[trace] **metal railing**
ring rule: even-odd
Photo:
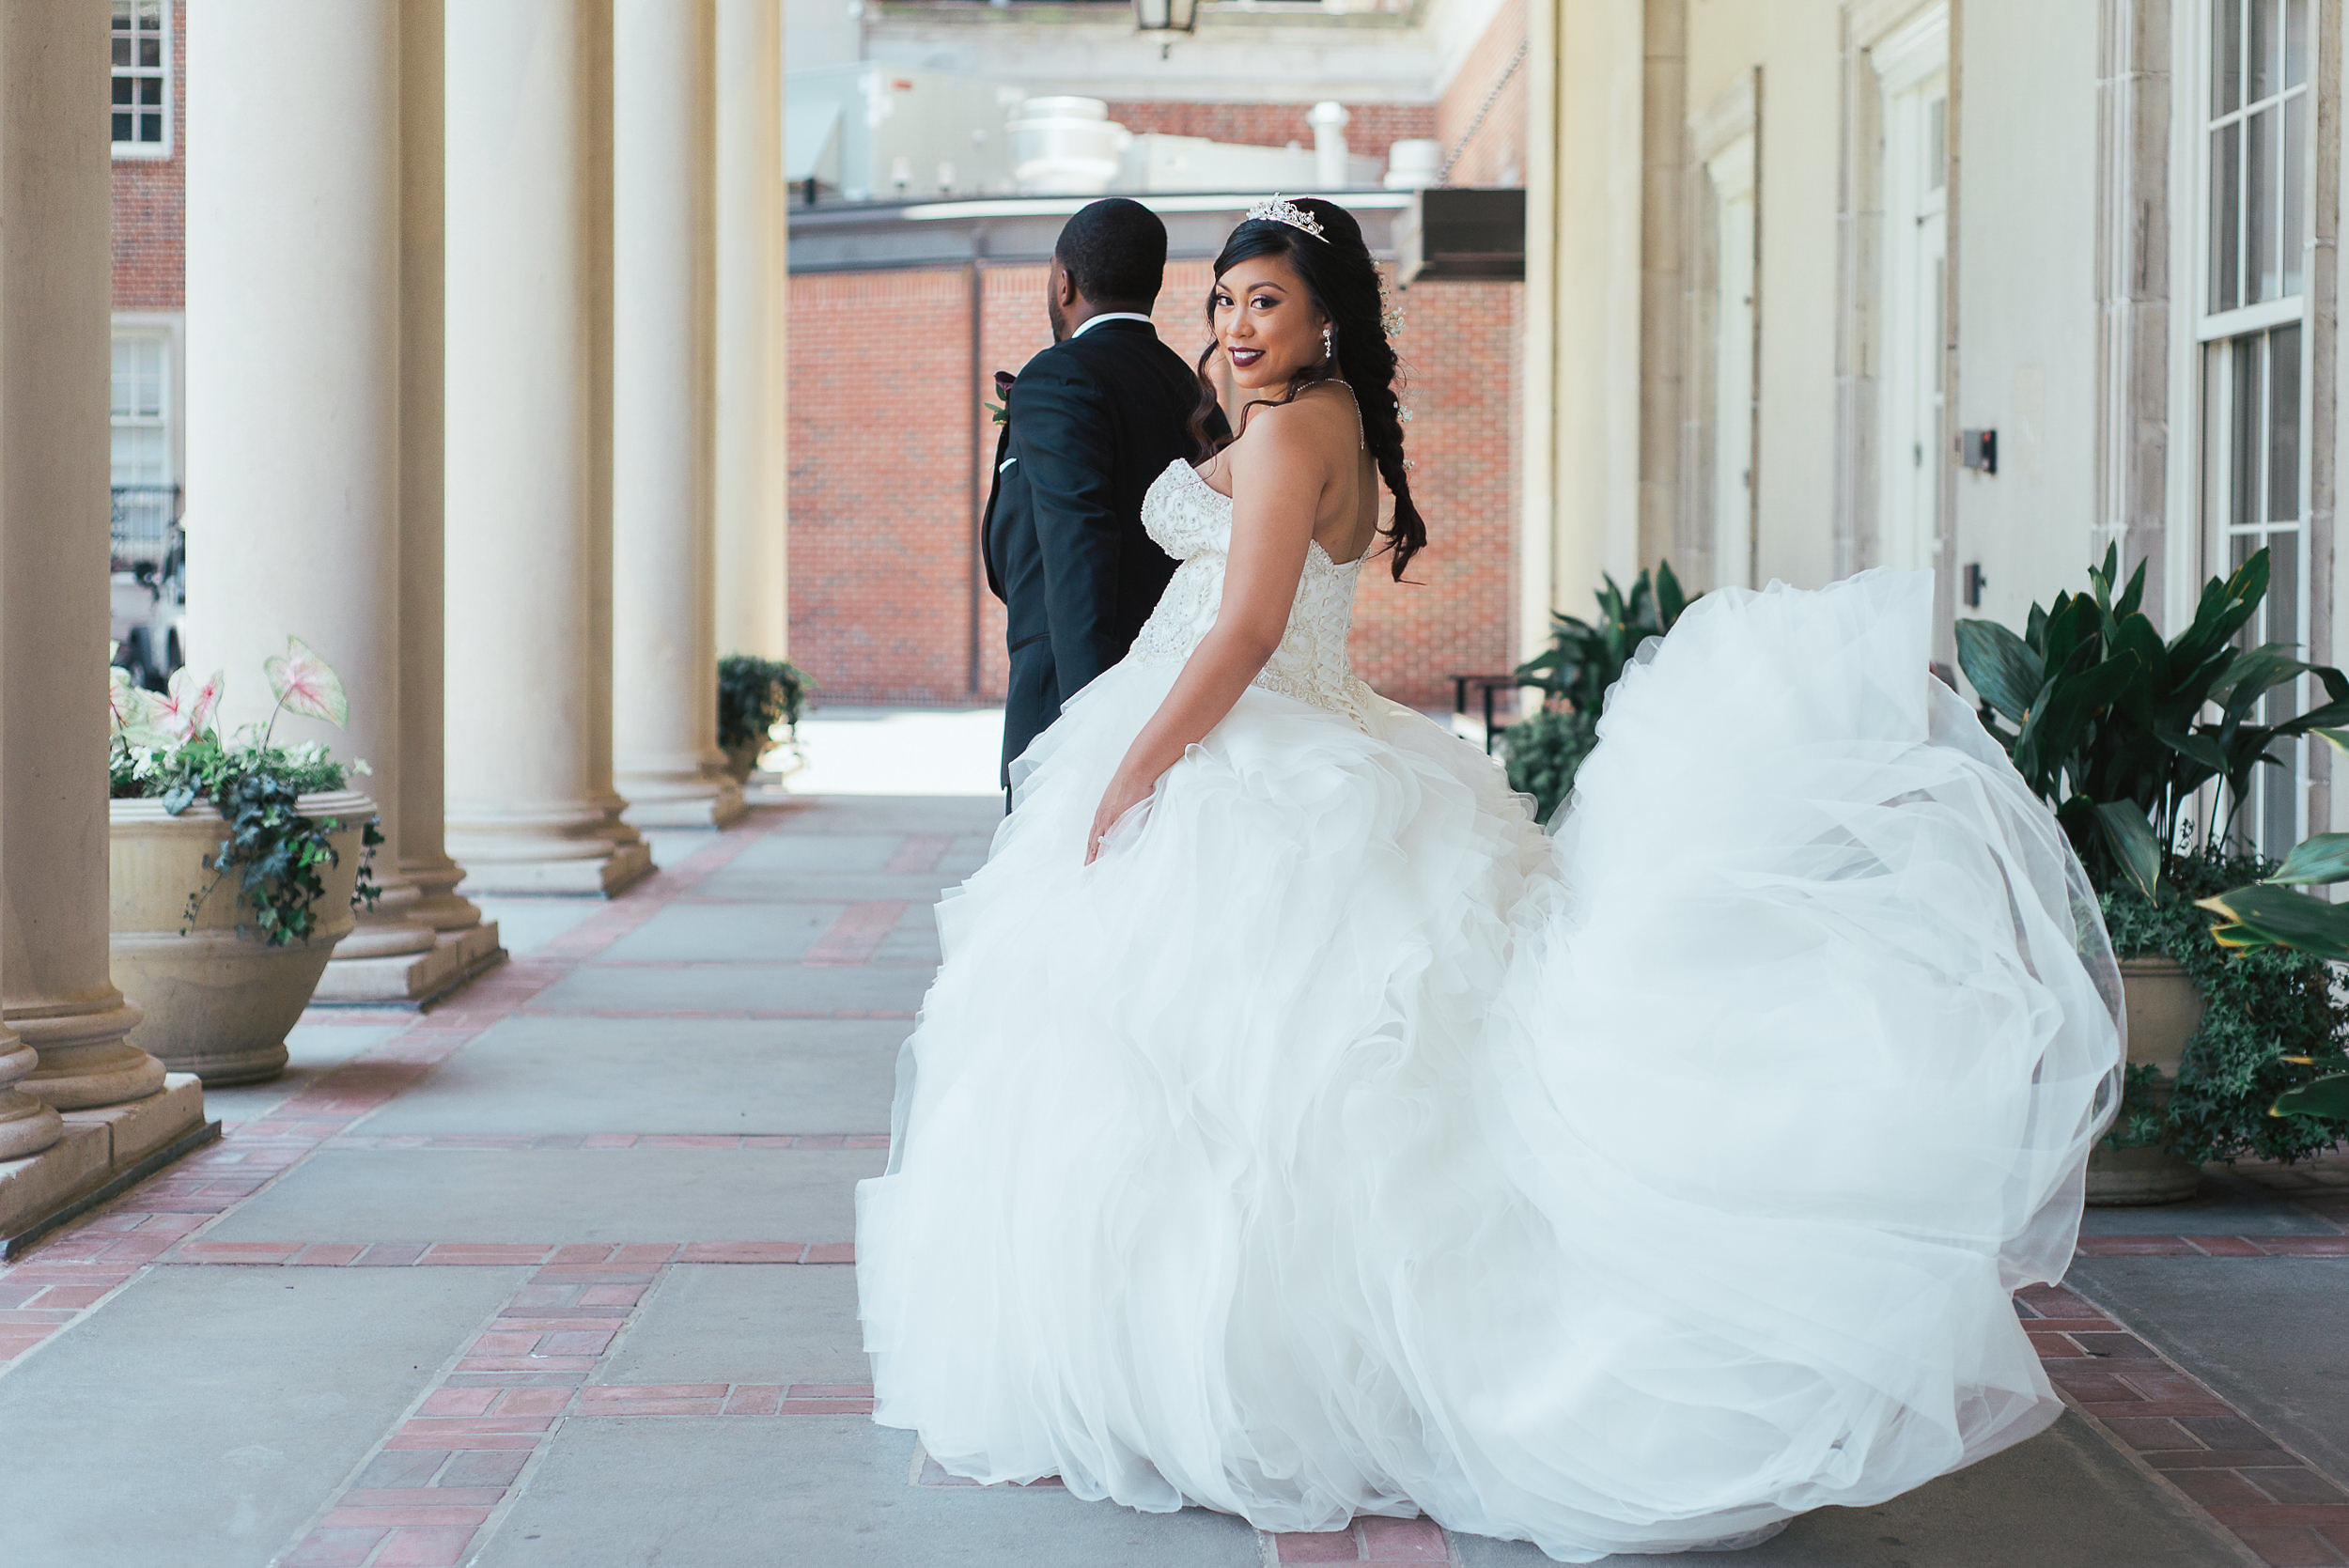
[[[133,569],[142,564],[161,568],[171,552],[173,529],[180,514],[180,489],[177,486],[114,486],[111,490],[111,530],[113,570]]]

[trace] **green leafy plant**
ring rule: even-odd
[[[1627,596],[1610,576],[1596,595],[1600,613],[1595,623],[1553,612],[1551,645],[1513,672],[1521,685],[1539,688],[1545,694],[1544,709],[1503,730],[1501,738],[1511,786],[1535,798],[1537,819],[1546,823],[1570,793],[1579,766],[1595,743],[1595,729],[1606,695],[1644,640],[1666,633],[1691,601],[1667,563],[1659,563],[1653,580],[1642,570]]]
[[[2118,589],[2118,551],[2108,549],[2085,595],[2060,594],[2050,607],[2032,606],[2023,635],[1987,620],[1957,623],[1958,660],[1982,699],[1982,718],[2035,793],[2051,805],[2103,899],[2108,926],[2122,955],[2160,954],[2179,961],[2201,992],[2206,1010],[2180,1066],[2160,1140],[2148,1137],[2156,1079],[2133,1069],[2112,1141],[2122,1147],[2161,1141],[2186,1159],[2295,1158],[2332,1143],[2349,1126],[2313,1120],[2291,1128],[2266,1111],[2340,1055],[2344,1011],[2331,997],[2326,956],[2349,956],[2349,939],[2333,955],[2279,939],[2310,935],[2308,908],[2331,909],[2287,886],[2349,876],[2349,851],[2313,839],[2278,867],[2231,850],[2236,815],[2262,766],[2284,766],[2284,741],[2349,722],[2349,677],[2298,659],[2287,644],[2240,645],[2270,582],[2266,551],[2205,585],[2189,626],[2165,642],[2142,609],[2144,566]],[[2326,701],[2296,716],[2262,715],[2263,701],[2306,675],[2323,686]],[[2215,821],[2198,819],[2197,801],[2215,791],[2222,809]]]
[[[2177,858],[2198,847],[2187,819],[2197,792],[2215,781],[2224,785],[2227,815],[2206,841],[2225,842],[2260,766],[2282,766],[2277,742],[2349,722],[2349,679],[2338,670],[2299,660],[2286,644],[2239,647],[2233,640],[2254,614],[2268,587],[2270,562],[2265,550],[2205,586],[2190,625],[2166,643],[2142,608],[2143,564],[2116,596],[2117,551],[2108,549],[2101,567],[2090,568],[2090,594],[2059,594],[2049,609],[2033,604],[2023,636],[1987,620],[1960,620],[1955,627],[1960,665],[1983,700],[1983,719],[2035,793],[2050,803],[2098,888],[2126,885],[2152,898]],[[2305,675],[2316,677],[2326,692],[2326,704],[2295,717],[2262,723],[2254,717],[2263,696]]]
[[[287,746],[272,742],[276,717],[288,711],[341,725],[348,722],[348,697],[331,667],[298,639],[288,639],[288,653],[264,664],[277,701],[266,724],[223,738],[215,720],[226,682],[219,672],[199,682],[185,669],[175,672],[166,693],[143,691],[119,666],[111,671],[110,795],[117,799],[157,798],[174,817],[201,801],[217,807],[228,830],[216,851],[205,860],[214,877],[190,894],[182,935],[231,870],[237,872],[241,900],[252,910],[252,925],[270,946],[304,940],[317,929],[317,902],[326,894],[321,871],[339,861],[331,838],[346,827],[338,817],[313,818],[299,809],[301,794],[344,788],[350,773],[368,771],[364,761],[336,762],[319,742]],[[353,901],[372,908],[381,893],[372,874],[373,849],[384,841],[375,817],[361,825],[363,852]]]
[[[2339,1117],[2269,1115],[2278,1099],[2301,1090],[2317,1072],[2349,1070],[2349,1018],[2331,995],[2330,966],[2323,957],[2278,944],[2257,949],[2224,946],[2213,939],[2210,912],[2196,897],[2257,878],[2271,868],[2253,858],[2205,849],[2175,859],[2170,896],[2151,901],[2127,887],[2106,892],[2101,902],[2116,952],[2124,956],[2163,955],[2178,961],[2201,995],[2204,1010],[2170,1092],[2165,1117],[2146,1114],[2161,1098],[2151,1066],[2133,1067],[2111,1140],[2119,1147],[2160,1141],[2193,1163],[2247,1157],[2289,1161],[2320,1152],[2349,1130]]]
[[[730,750],[744,743],[766,741],[778,722],[795,726],[813,684],[790,662],[737,654],[721,658],[719,669],[718,720],[720,747]]]

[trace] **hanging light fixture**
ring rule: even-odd
[[[1178,32],[1188,34],[1195,31],[1197,0],[1133,0],[1137,28],[1144,32]]]

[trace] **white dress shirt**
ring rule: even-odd
[[[1069,334],[1072,339],[1081,334],[1096,325],[1107,321],[1126,320],[1142,322],[1145,325],[1154,325],[1151,317],[1144,314],[1129,312],[1108,312],[1093,316],[1078,325]]]

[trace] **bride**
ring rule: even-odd
[[[1411,497],[1375,266],[1349,214],[1309,199],[1253,210],[1215,262],[1211,349],[1251,394],[1243,434],[1201,468],[1172,464],[1144,505],[1150,535],[1183,563],[1128,658],[1086,687],[1014,768],[1017,802],[985,867],[939,907],[945,960],[903,1056],[888,1173],[860,1188],[857,1270],[880,1422],[912,1429],[945,1469],[988,1483],[1059,1475],[1074,1494],[1159,1512],[1204,1504],[1276,1531],[1341,1529],[1355,1514],[1425,1514],[1457,1531],[1530,1540],[1562,1561],[1750,1542],[1816,1506],[1874,1504],[2036,1434],[2060,1409],[2009,1302],[2016,1287],[2061,1277],[2078,1224],[2086,1154],[2110,1117],[2118,1067],[2118,980],[2093,901],[2057,826],[1928,662],[1929,578],[1874,571],[1822,590],[1711,593],[1625,673],[1553,838],[1484,755],[1356,680],[1345,655],[1353,589],[1368,551],[1400,576],[1427,536]]]

